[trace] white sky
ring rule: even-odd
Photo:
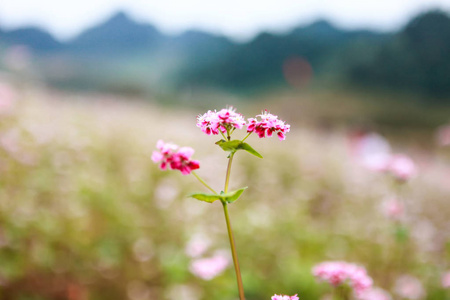
[[[414,15],[427,9],[438,8],[450,11],[450,0],[291,0],[146,0],[6,0],[0,0],[0,27],[9,29],[27,25],[36,25],[48,30],[61,39],[66,39],[74,36],[84,29],[101,21],[120,9],[124,10],[135,19],[153,24],[166,33],[176,33],[193,28],[224,34],[239,40],[246,40],[262,30],[277,31],[283,31],[300,24],[306,24],[319,18],[325,18],[343,28],[369,28],[383,30],[394,30],[405,24]]]

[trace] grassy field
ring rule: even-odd
[[[185,251],[194,238],[202,237],[210,245],[202,257],[209,257],[218,251],[229,253],[228,239],[221,205],[204,203],[187,197],[192,192],[207,192],[192,176],[183,176],[178,172],[161,171],[150,159],[158,138],[194,148],[201,165],[198,173],[216,189],[221,190],[225,176],[226,154],[214,144],[219,138],[205,135],[195,126],[197,114],[205,112],[204,108],[163,106],[152,102],[131,101],[108,95],[78,95],[25,87],[19,92],[13,106],[0,117],[0,299],[40,300],[49,299],[122,299],[141,300],[148,299],[219,300],[238,299],[233,265],[212,280],[202,280],[190,272],[191,257]],[[434,119],[419,128],[405,126],[391,132],[395,125],[375,127],[388,137],[396,152],[409,154],[417,165],[418,175],[403,185],[395,185],[390,177],[364,169],[350,152],[349,132],[359,125],[357,114],[384,117],[370,106],[338,105],[330,100],[334,95],[322,94],[318,96],[285,94],[278,97],[270,96],[237,108],[248,118],[267,108],[292,125],[286,141],[281,142],[275,137],[263,140],[252,135],[247,141],[265,157],[261,160],[246,153],[237,153],[232,172],[231,188],[249,187],[240,199],[230,207],[247,300],[268,300],[274,293],[299,294],[301,300],[330,299],[331,288],[325,283],[317,282],[311,272],[313,266],[326,260],[345,260],[365,267],[377,286],[391,293],[393,299],[406,299],[398,295],[398,280],[404,276],[417,277],[426,292],[417,299],[441,300],[450,298],[450,292],[441,286],[441,277],[450,267],[450,150],[434,146]],[[395,195],[405,202],[405,215],[401,226],[384,215],[382,207],[386,198]],[[403,113],[408,118],[421,115],[419,109],[406,113],[398,105],[390,111]],[[217,100],[210,109],[220,109],[226,105]]]

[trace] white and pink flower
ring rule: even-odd
[[[198,257],[202,255],[207,251],[211,244],[211,240],[201,235],[195,235],[190,239],[185,248],[185,253],[189,256],[193,258],[194,258]]]
[[[386,200],[385,200],[383,204],[383,212],[386,217],[391,219],[394,220],[400,220],[404,213],[404,206],[402,202],[399,199],[395,198],[390,198]]]
[[[397,179],[402,181],[406,181],[413,177],[416,173],[416,167],[414,163],[411,159],[411,158],[407,156],[402,154],[397,154],[399,155],[393,155],[390,159],[388,163],[387,171]]]
[[[193,155],[194,151],[191,147],[182,147],[178,149],[178,146],[170,143],[164,143],[161,139],[157,143],[157,147],[159,151],[154,151],[151,158],[156,163],[160,163],[160,168],[163,170],[167,170],[168,168],[174,170],[179,170],[184,175],[188,175],[194,170],[199,169],[200,166],[198,160],[191,160],[191,156]]]
[[[212,257],[208,258],[197,259],[191,262],[190,269],[191,273],[200,278],[206,280],[210,280],[222,273],[226,269],[230,263],[229,258],[221,254],[217,254]]]
[[[391,300],[392,298],[389,293],[384,290],[380,288],[372,288],[363,292],[359,295],[359,299],[362,300]]]
[[[446,125],[439,127],[436,132],[436,140],[439,146],[445,147],[450,146],[450,125]]]
[[[6,114],[10,112],[14,106],[15,103],[17,99],[17,94],[15,90],[8,84],[1,82],[0,83],[0,114]]]
[[[319,280],[326,281],[331,285],[335,287],[347,283],[352,288],[354,292],[358,295],[364,291],[369,289],[372,287],[373,281],[364,268],[357,265],[341,261],[330,261],[328,262],[324,262],[317,265],[313,268],[313,275],[319,279]]]
[[[403,298],[411,300],[416,300],[424,298],[425,294],[425,290],[421,282],[417,278],[410,275],[403,275],[397,279],[395,285],[394,289],[397,295]]]
[[[281,294],[279,295],[275,294],[275,295],[271,297],[271,300],[299,300],[299,296],[298,298],[297,294],[293,295],[294,296],[282,295]]]
[[[271,114],[266,110],[261,114],[256,116],[256,118],[252,118],[248,119],[247,128],[247,132],[255,132],[259,138],[271,137],[275,132],[281,141],[285,139],[285,134],[290,131],[290,125],[279,119],[278,120],[278,116]],[[260,120],[257,120],[259,116]]]
[[[441,282],[442,283],[442,287],[447,289],[450,288],[450,271],[447,271],[447,272],[443,274]]]
[[[246,123],[244,117],[239,113],[237,113],[233,107],[232,107],[222,109],[218,112],[210,110],[204,114],[197,117],[197,127],[201,128],[203,132],[209,135],[216,135],[220,133],[220,132],[225,133],[232,130],[237,129],[241,129]]]

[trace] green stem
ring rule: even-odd
[[[245,300],[245,298],[242,280],[239,264],[234,238],[232,231],[231,224],[229,218],[227,204],[224,200],[222,203],[224,211],[227,227],[229,238],[232,255],[233,260],[235,269],[235,271],[237,278],[237,282],[240,300]]]
[[[201,177],[196,174],[196,172],[192,171],[194,172],[191,172],[203,185],[215,194],[218,194],[215,190],[208,185]]]
[[[224,189],[224,193],[227,193],[228,191],[229,181],[231,172],[231,168],[232,162],[234,155],[234,153],[230,153],[227,169],[226,174],[225,185]]]
[[[245,138],[240,141],[243,142],[253,133],[251,132],[249,132],[245,137]]]
[[[219,129],[219,131],[225,140],[227,139],[223,132]]]
[[[234,238],[230,221],[228,213],[227,202],[222,201],[227,227],[232,256],[235,269],[240,300],[245,300],[244,290],[240,270],[237,253]],[[232,162],[234,155],[234,153],[230,153],[227,169],[225,182],[224,193],[228,193],[229,181],[231,172],[231,168]]]

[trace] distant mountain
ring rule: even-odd
[[[332,24],[325,20],[319,20],[309,25],[295,28],[291,31],[290,35],[304,38],[325,39],[330,39],[338,37],[342,37],[345,33],[345,32],[336,28]]]
[[[372,56],[366,58],[362,61],[353,60],[349,62],[350,76],[352,82],[371,87],[375,87],[402,90],[435,97],[435,101],[450,96],[450,16],[442,11],[431,11],[419,15],[409,22],[405,28],[391,38],[389,42],[380,47]]]
[[[51,52],[62,49],[63,45],[52,37],[50,34],[38,28],[34,27],[27,27],[9,31],[0,31],[0,41],[4,44],[11,44],[9,45],[18,44],[23,45],[28,47],[39,53]]]
[[[207,67],[200,69],[192,69],[186,77],[186,81],[195,85],[213,85],[236,89],[252,87],[277,85],[286,83],[283,72],[283,65],[290,59],[295,57],[303,59],[311,66],[315,74],[319,76],[329,69],[330,60],[334,60],[337,54],[358,41],[368,42],[375,39],[379,44],[387,35],[363,30],[357,31],[348,31],[337,28],[330,23],[322,20],[309,25],[295,28],[291,32],[282,35],[265,32],[260,34],[249,42],[235,47]]]
[[[97,54],[124,53],[154,49],[159,46],[164,37],[154,26],[136,22],[129,17],[123,12],[119,12],[103,23],[86,30],[67,44],[68,48],[73,51],[84,53]]]
[[[34,54],[42,75],[52,82],[62,86],[135,91],[170,88],[177,89],[186,86],[210,86],[240,91],[286,85],[285,68],[293,59],[307,69],[311,78],[316,81],[334,80],[335,84],[361,85],[369,88],[378,87],[412,91],[438,97],[450,95],[450,17],[439,10],[418,15],[398,33],[380,33],[367,30],[343,30],[324,20],[320,20],[306,26],[298,26],[286,34],[261,33],[247,43],[235,43],[226,37],[195,30],[190,30],[175,36],[164,35],[152,25],[135,21],[123,12],[118,12],[106,20],[86,30],[69,42],[63,43],[56,40],[48,33],[37,28],[24,28],[10,31],[0,30],[0,46],[19,44],[28,46]]]

